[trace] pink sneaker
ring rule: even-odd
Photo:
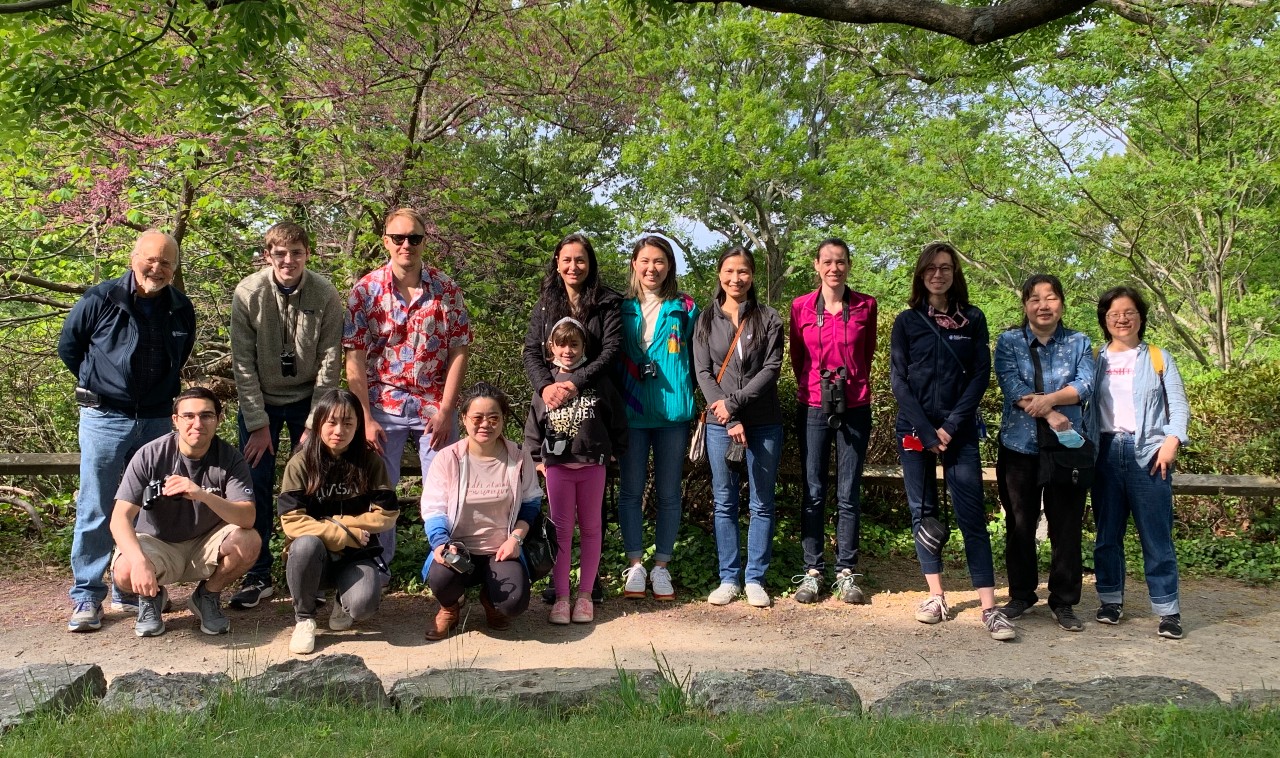
[[[575,623],[591,623],[594,618],[594,606],[590,598],[586,596],[579,596],[574,604],[572,614],[572,621]]]
[[[557,599],[550,611],[548,619],[551,624],[566,625],[570,624],[570,603],[568,599]]]

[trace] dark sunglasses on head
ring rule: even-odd
[[[386,236],[396,245],[402,244],[407,240],[412,247],[420,244],[425,240],[425,234],[387,234]]]

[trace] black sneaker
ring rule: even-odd
[[[1072,606],[1060,606],[1051,609],[1054,616],[1059,626],[1064,630],[1072,632],[1078,632],[1083,630],[1083,624],[1079,617],[1076,615]]]
[[[273,585],[268,581],[260,579],[246,579],[239,590],[230,599],[229,604],[232,608],[241,609],[250,609],[256,607],[260,602],[273,596]]]
[[[1096,621],[1100,623],[1112,625],[1117,625],[1123,617],[1123,609],[1121,604],[1115,603],[1103,603],[1100,608],[1096,611],[1095,616]]]
[[[1010,600],[1007,604],[1000,609],[1006,618],[1010,620],[1018,618],[1025,614],[1034,606],[1036,601],[1027,601],[1015,598]]]
[[[799,585],[793,597],[796,602],[804,604],[809,604],[817,602],[821,594],[821,575],[818,571],[811,569],[804,574],[793,577],[793,582]]]
[[[605,601],[604,589],[601,579],[597,577],[591,593],[591,602],[596,605],[603,604]]]
[[[541,593],[541,597],[544,603],[550,605],[554,604],[556,601],[556,592],[553,585],[549,584]]]
[[[1162,616],[1158,628],[1158,636],[1170,639],[1182,639],[1184,634],[1179,613],[1172,615]]]

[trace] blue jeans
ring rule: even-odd
[[[311,400],[306,399],[278,407],[264,403],[264,409],[268,417],[268,428],[273,452],[264,452],[257,464],[251,467],[251,477],[255,502],[255,517],[254,528],[262,540],[258,559],[245,575],[244,580],[246,584],[259,580],[270,584],[273,559],[270,542],[274,533],[277,519],[274,498],[276,467],[281,430],[287,427],[289,435],[291,453],[296,451],[310,412]],[[250,436],[242,414],[237,414],[239,441],[239,450],[243,453]]]
[[[800,455],[803,462],[806,481],[801,513],[801,539],[806,569],[825,570],[824,552],[826,519],[825,504],[828,486],[831,446],[835,444],[837,456],[836,498],[838,507],[836,533],[836,570],[857,568],[860,537],[860,485],[872,422],[872,413],[869,405],[849,409],[840,416],[840,425],[834,430],[827,425],[828,415],[819,408],[801,404],[797,409],[797,428],[800,434]]]
[[[967,563],[973,587],[978,588],[994,587],[993,557],[984,504],[982,484],[982,471],[977,438],[958,444],[955,440],[941,456],[925,451],[921,452],[905,450],[901,445],[904,432],[899,429],[896,435],[899,446],[899,457],[903,470],[905,492],[912,519],[913,535],[924,516],[940,517],[936,476],[936,468],[940,459],[955,518],[963,536]],[[917,542],[916,551],[924,575],[942,574],[941,559],[927,552]]]
[[[1163,616],[1179,613],[1178,567],[1172,535],[1173,519],[1172,472],[1165,480],[1137,461],[1133,434],[1102,434],[1100,441],[1092,498],[1097,528],[1094,556],[1097,592],[1102,603],[1122,603],[1126,573],[1123,541],[1130,513],[1138,532],[1143,552],[1144,570],[1153,613]]]
[[[72,603],[91,601],[101,603],[106,597],[107,587],[103,580],[114,545],[110,524],[116,492],[128,462],[141,446],[168,433],[172,427],[169,417],[135,419],[117,411],[98,408],[80,408],[79,435],[81,453],[79,498],[77,502],[71,560],[74,583],[69,593]]]
[[[683,478],[683,466],[688,444],[689,424],[685,423],[653,428],[630,428],[627,451],[620,461],[620,489],[618,499],[619,521],[626,556],[630,559],[640,559],[643,553],[643,498],[648,476],[648,464],[652,447],[654,466],[654,483],[657,500],[657,520],[655,530],[655,562],[669,562],[672,558],[681,518],[681,489]]]
[[[416,414],[412,417],[394,416],[375,406],[371,408],[371,414],[378,423],[382,425],[387,437],[383,444],[382,458],[387,470],[388,479],[393,491],[397,488],[400,477],[402,455],[407,442],[412,439],[417,446],[424,481],[436,453],[431,446],[432,436],[425,433],[424,423]],[[389,530],[378,535],[379,543],[383,548],[382,559],[390,570],[396,547],[396,530],[394,526]],[[449,443],[457,440],[457,425],[454,417],[449,424]]]
[[[775,525],[775,485],[783,438],[782,425],[745,427],[747,442],[746,461],[750,485],[749,523],[746,553],[745,583],[763,584],[771,559]],[[706,432],[708,461],[711,466],[714,504],[714,525],[721,583],[743,584],[743,572],[740,553],[739,514],[739,474],[724,460],[730,441],[725,427],[708,422]]]

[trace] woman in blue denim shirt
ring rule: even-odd
[[[1065,302],[1061,282],[1053,275],[1035,274],[1022,285],[1023,327],[1002,333],[997,342],[994,359],[996,376],[1004,396],[997,464],[998,489],[1006,517],[1006,561],[1011,601],[1001,609],[1009,620],[1019,617],[1037,602],[1038,573],[1036,539],[1042,496],[1052,550],[1049,580],[1049,605],[1061,629],[1078,632],[1084,627],[1072,608],[1080,601],[1082,580],[1081,541],[1087,485],[1048,485],[1048,471],[1042,473],[1035,419],[1044,418],[1067,446],[1080,446],[1085,429],[1081,407],[1093,395],[1094,365],[1089,337],[1061,325]],[[1043,373],[1043,393],[1036,392],[1032,349],[1037,349]]]
[[[1096,311],[1107,344],[1097,363],[1095,402],[1090,404],[1092,427],[1101,431],[1096,476],[1091,490],[1097,528],[1094,553],[1097,589],[1101,605],[1095,616],[1099,623],[1118,624],[1123,615],[1125,564],[1123,541],[1130,513],[1139,534],[1152,612],[1161,617],[1156,633],[1163,638],[1183,638],[1178,591],[1178,569],[1172,533],[1173,522],[1172,473],[1178,449],[1186,439],[1189,411],[1183,383],[1170,355],[1144,342],[1148,307],[1140,293],[1130,287],[1117,287],[1102,294]],[[1158,373],[1152,357],[1159,351],[1164,376]]]

